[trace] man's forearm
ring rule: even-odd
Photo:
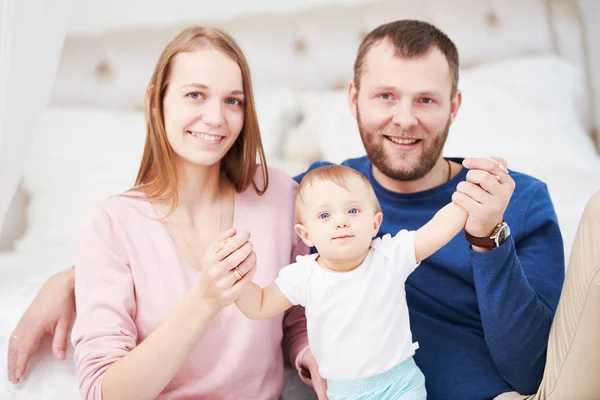
[[[541,297],[532,286],[525,275],[511,238],[500,247],[487,253],[472,252],[473,277],[481,316],[485,339],[493,359],[502,376],[520,393],[525,394],[533,393],[539,384],[543,373],[547,343],[550,328],[557,304]],[[547,291],[556,291],[554,298],[558,298],[562,282],[560,274],[546,276]],[[539,268],[544,265],[543,260],[539,260]]]

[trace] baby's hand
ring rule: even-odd
[[[229,238],[227,238],[222,241],[218,243],[214,246],[213,251],[216,255],[217,254],[222,250],[223,250],[228,242]]]

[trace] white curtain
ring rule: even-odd
[[[73,0],[0,0],[0,227],[2,227],[6,212],[20,180],[21,161],[39,117],[48,102],[73,6]]]

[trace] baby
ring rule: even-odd
[[[283,268],[275,282],[263,289],[252,282],[235,303],[238,307],[250,319],[260,319],[272,317],[297,304],[305,306],[310,347],[318,363],[321,376],[328,381],[327,393],[330,400],[341,399],[426,399],[424,377],[412,359],[418,344],[412,342],[404,285],[409,274],[425,259],[450,241],[465,226],[467,212],[453,203],[444,206],[426,225],[415,231],[400,230],[395,236],[387,235],[375,239],[383,218],[380,206],[370,182],[361,174],[350,167],[332,165],[311,170],[300,183],[296,197],[296,232],[307,245],[317,249],[318,254],[297,257],[297,262]]]

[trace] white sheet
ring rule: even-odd
[[[62,250],[44,253],[39,252],[26,254],[12,253],[0,253],[0,395],[0,399],[29,400],[62,400],[79,399],[75,368],[72,362],[72,351],[70,347],[65,361],[58,360],[51,353],[51,342],[48,338],[44,340],[39,350],[31,360],[26,377],[16,386],[11,384],[7,378],[7,351],[11,333],[23,313],[39,289],[50,275],[65,268],[71,255]]]

